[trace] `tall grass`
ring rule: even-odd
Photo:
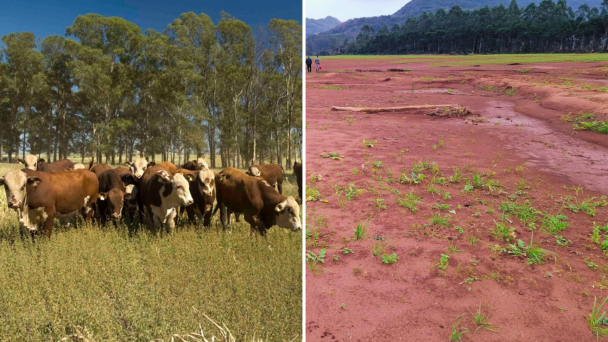
[[[86,335],[95,340],[148,341],[152,339],[170,339],[176,335],[185,336],[201,331],[219,336],[221,331],[208,317],[229,330],[237,341],[259,339],[270,341],[291,340],[301,336],[302,286],[301,235],[275,227],[268,232],[267,239],[250,235],[247,223],[237,223],[226,233],[214,224],[211,229],[181,224],[174,235],[159,237],[144,230],[130,235],[126,227],[101,226],[82,222],[75,227],[57,230],[51,240],[39,239],[34,245],[29,238],[21,240],[16,215],[7,209],[4,191],[0,191],[0,340],[15,341],[59,340],[64,337]],[[291,184],[285,187],[288,194],[295,195],[298,189]],[[0,164],[0,176],[10,167]]]

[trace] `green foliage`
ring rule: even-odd
[[[412,190],[410,193],[405,194],[403,198],[398,198],[396,199],[399,205],[410,210],[411,212],[415,212],[419,210],[418,209],[416,205],[421,202],[421,198],[415,194]]]
[[[319,270],[320,272],[320,265],[318,265],[319,262],[324,264],[324,259],[326,255],[326,249],[324,248],[320,250],[319,254],[317,254],[312,251],[307,251],[306,258],[306,260],[313,274],[318,272]]]
[[[446,270],[449,265],[449,255],[441,254],[440,260],[436,265],[438,268],[442,270]]]
[[[589,326],[591,330],[596,336],[599,341],[600,337],[608,336],[608,317],[605,316],[607,312],[601,312],[603,307],[608,300],[607,296],[598,307],[597,302],[597,297],[595,297],[594,304],[591,312],[587,320]]]
[[[392,253],[391,255],[383,254],[382,258],[382,262],[386,264],[392,264],[397,262],[398,260],[396,253]]]
[[[567,220],[568,218],[564,215],[560,213],[554,216],[552,216],[545,212],[545,218],[542,222],[541,228],[545,230],[548,234],[555,235],[561,232],[565,229],[569,227]]]

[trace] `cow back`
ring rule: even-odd
[[[90,170],[92,172],[96,174],[98,178],[103,172],[113,169],[108,165],[106,164],[97,164],[93,166],[92,166]]]
[[[56,173],[74,169],[74,163],[68,159],[64,159],[58,160],[52,163],[48,163],[42,159],[38,161],[37,167],[37,171],[41,171],[51,173]]]

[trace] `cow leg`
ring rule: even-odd
[[[47,207],[44,209],[47,216],[47,217],[43,225],[43,228],[46,234],[47,238],[50,238],[52,233],[53,225],[53,221],[55,213],[55,208],[51,207]]]
[[[283,192],[282,182],[277,182],[277,189],[280,194],[284,193]]]
[[[195,224],[196,222],[196,217],[195,212],[194,205],[192,205],[185,208],[188,216],[188,219],[191,224]]]
[[[266,228],[264,224],[258,217],[254,215],[250,215],[245,213],[244,215],[245,221],[249,223],[250,225],[251,233],[255,233],[256,231],[260,233],[260,235],[265,236],[266,234]]]
[[[177,215],[177,210],[175,209],[173,209],[169,214],[166,220],[169,231],[168,231],[170,235],[173,235],[175,231],[175,218]]]
[[[211,219],[213,207],[213,204],[207,204],[209,205],[205,205],[204,208],[203,222],[204,227],[210,227],[211,225]]]
[[[226,230],[226,224],[227,208],[224,204],[218,203],[220,210],[220,221],[224,230]]]

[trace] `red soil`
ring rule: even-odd
[[[594,221],[604,226],[608,219],[608,209],[600,206],[595,217],[567,210],[566,197],[573,196],[573,202],[608,194],[608,136],[590,132],[573,131],[572,124],[561,121],[562,115],[572,111],[593,111],[599,120],[608,117],[608,94],[581,89],[581,84],[608,86],[600,74],[597,63],[519,66],[498,66],[433,68],[426,64],[407,65],[411,72],[330,72],[334,70],[384,70],[399,67],[385,60],[331,60],[323,62],[323,73],[307,73],[307,187],[318,190],[328,202],[308,201],[307,231],[314,235],[307,239],[307,249],[316,253],[327,247],[327,256],[318,273],[307,270],[306,332],[308,341],[448,341],[454,324],[469,331],[461,337],[466,341],[596,341],[586,321],[596,295],[601,301],[606,295],[608,263],[600,247],[589,240]],[[539,219],[532,240],[543,248],[559,254],[540,265],[526,265],[526,258],[491,251],[489,247],[508,244],[494,239],[488,230],[500,221],[500,204],[517,191],[520,179],[528,185],[513,202],[520,204],[528,199],[536,210],[554,215],[562,210],[571,225],[559,234],[572,242],[567,247],[559,247],[552,235],[544,233]],[[370,114],[330,111],[331,106],[383,107],[447,103],[462,105],[486,118],[484,122],[474,123],[464,119],[433,118],[419,113],[386,113]],[[436,163],[446,178],[453,175],[452,166],[463,171],[463,179],[459,183],[435,186],[443,193],[449,190],[451,199],[426,191],[433,174],[425,171],[427,178],[419,185],[379,182],[371,177],[398,179],[403,169],[409,177],[412,166],[421,160]],[[476,189],[470,194],[462,192],[467,180],[476,172],[485,173],[502,184],[506,194],[489,193],[488,189]],[[386,265],[370,251],[383,238],[391,244],[384,252],[399,255],[398,263]],[[396,200],[411,191],[423,198],[415,214],[400,206]],[[346,187],[351,182],[364,191],[352,201],[336,195],[334,186]],[[533,233],[514,216],[509,215],[518,238],[529,244]],[[451,218],[449,228],[424,228],[432,214],[440,213]],[[480,305],[482,313],[500,332],[478,329],[472,318]],[[369,219],[364,240],[352,241],[355,227]],[[481,85],[517,88],[515,95],[480,89]],[[441,276],[437,267],[441,254],[449,254],[449,266]],[[441,212],[432,206],[446,202],[456,214]],[[333,160],[319,157],[326,152],[338,152],[343,160]],[[372,200],[382,198],[387,208],[378,212]],[[560,78],[585,79],[565,86]],[[363,139],[376,142],[372,148],[364,148]],[[372,162],[383,161],[383,166],[374,172]],[[311,174],[323,176],[319,182],[311,183]],[[596,271],[587,266],[585,260],[598,264]],[[473,236],[481,239],[473,246],[468,242]],[[354,254],[344,255],[343,248],[353,249]],[[580,185],[584,191],[565,190]],[[526,74],[518,73],[523,68],[534,69]],[[449,243],[461,252],[448,251]],[[463,235],[456,230],[456,225],[463,228]],[[398,196],[387,189],[399,190]]]

